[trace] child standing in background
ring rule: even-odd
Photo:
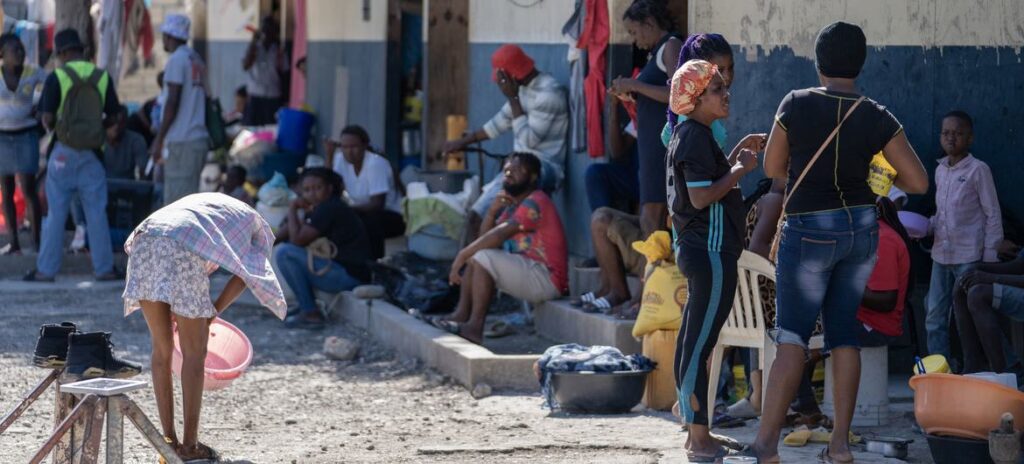
[[[1000,209],[991,171],[987,164],[973,156],[969,151],[973,138],[973,120],[964,111],[952,111],[943,118],[940,141],[946,156],[940,160],[935,174],[936,194],[936,214],[930,218],[930,230],[934,235],[934,243],[931,253],[933,263],[927,302],[926,328],[928,349],[931,354],[941,354],[949,358],[949,335],[951,299],[955,280],[976,262],[997,262],[997,247],[1003,237]]]

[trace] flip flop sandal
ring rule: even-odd
[[[582,295],[577,299],[572,300],[570,303],[573,307],[581,308],[588,304],[592,302],[596,299],[596,295],[592,292],[589,292]]]
[[[616,305],[611,303],[606,297],[600,297],[591,302],[584,306],[583,311],[589,313],[595,313],[599,312],[604,314],[608,314],[614,309]]]
[[[624,309],[620,310],[616,317],[617,319],[624,320],[636,320],[640,312],[640,302],[634,302],[632,303],[626,303],[629,305]]]
[[[445,320],[438,318],[434,319],[430,319],[430,324],[439,329],[444,331],[455,335],[459,335],[462,324],[454,321]]]
[[[721,445],[714,456],[698,455],[688,451],[687,454],[687,460],[691,463],[713,463],[718,462],[727,456],[737,455],[735,451]]]
[[[197,443],[192,450],[186,450],[182,447],[181,451],[187,451],[195,454],[194,455],[188,454],[182,457],[183,462],[188,463],[193,463],[197,464],[202,463],[215,463],[220,461],[220,456],[218,452],[205,444]],[[179,456],[183,453],[179,452]]]
[[[483,334],[485,338],[499,338],[514,334],[516,330],[510,325],[503,321],[496,322],[488,329]]]
[[[828,464],[850,464],[856,461],[852,458],[847,460],[839,460],[832,458],[829,454],[829,450],[830,448],[827,444],[821,451],[818,456],[820,462]]]
[[[749,445],[727,436],[711,433],[712,438],[719,442],[721,445],[731,449],[737,451],[741,452],[750,449]]]
[[[741,427],[745,423],[746,419],[744,419],[733,417],[725,413],[719,413],[715,415],[713,423],[713,428],[721,428],[719,429]]]

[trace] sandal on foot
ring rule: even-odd
[[[736,454],[736,452],[724,446],[720,446],[714,456],[711,456],[695,454],[687,450],[687,460],[691,463],[713,463],[718,462],[723,458],[727,456],[731,456]]]
[[[220,457],[219,453],[210,447],[202,443],[198,443],[192,447],[185,447],[183,446],[179,448],[179,455],[184,463],[214,463],[219,461]]]
[[[588,292],[575,299],[570,301],[570,305],[577,308],[581,308],[588,304],[592,302],[596,299],[596,295],[592,292]]]
[[[503,321],[497,321],[484,331],[484,338],[499,338],[514,334],[516,333],[515,329],[510,325]]]
[[[752,419],[758,417],[760,414],[753,406],[749,399],[744,398],[727,407],[726,412],[733,417],[747,419]]]
[[[713,428],[734,428],[743,426],[747,419],[733,417],[725,413],[716,413],[713,422]]]
[[[744,451],[749,450],[750,446],[737,440],[730,437],[713,433],[710,433],[711,437],[715,440],[721,445],[736,451]]]
[[[625,303],[629,306],[624,306],[624,309],[620,309],[620,310],[616,316],[617,319],[624,320],[636,320],[639,314],[641,306],[639,302]]]
[[[430,324],[436,328],[441,330],[455,335],[459,335],[461,328],[462,324],[457,322],[443,319],[439,318],[429,319]]]
[[[599,312],[605,314],[609,314],[622,302],[617,302],[613,303],[608,297],[600,297],[584,306],[583,311],[589,313],[595,313]]]
[[[818,456],[820,462],[828,464],[851,464],[855,461],[851,454],[851,458],[849,459],[839,460],[834,458],[829,454],[830,448],[827,444],[821,451]]]

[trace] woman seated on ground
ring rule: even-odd
[[[204,381],[204,373],[209,325],[248,287],[260,302],[281,318],[285,316],[286,303],[270,263],[273,235],[267,222],[252,208],[226,195],[215,193],[191,194],[155,212],[142,222],[126,241],[125,250],[129,257],[125,290],[123,295],[125,316],[141,308],[151,335],[152,343],[151,373],[161,427],[166,440],[183,460],[217,458],[217,452],[197,440]],[[181,375],[184,434],[180,442],[175,430],[173,381],[171,375],[171,357],[173,350],[173,328],[176,323],[183,357]],[[219,296],[211,303],[209,275],[219,267],[234,275]]]
[[[318,290],[333,293],[350,290],[369,281],[370,274],[367,262],[370,258],[367,234],[354,210],[341,200],[341,176],[326,168],[318,167],[305,170],[299,180],[301,195],[291,203],[285,226],[279,229],[277,239],[282,243],[274,250],[274,262],[279,273],[298,300],[298,307],[289,310],[285,323],[291,328],[322,329],[327,319],[316,303],[314,291]],[[304,219],[300,218],[299,211],[304,212]]]
[[[391,164],[386,158],[370,150],[370,140],[366,130],[359,126],[354,125],[343,128],[339,142],[327,140],[325,149],[328,155],[333,157],[329,165],[342,177],[345,193],[349,204],[357,212],[365,227],[370,241],[371,258],[375,260],[383,257],[385,253],[384,244],[385,239],[401,236],[405,231],[405,224],[401,212],[401,197]]]

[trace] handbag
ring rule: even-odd
[[[319,277],[325,275],[330,269],[330,264],[319,270],[315,269],[314,258],[321,258],[329,260],[334,259],[337,254],[337,246],[326,237],[319,237],[306,247],[307,253],[307,262],[309,271]]]
[[[774,263],[777,261],[777,255],[782,233],[783,226],[786,220],[786,216],[785,212],[788,202],[825,149],[832,141],[836,136],[842,125],[847,119],[866,97],[860,96],[848,110],[835,128],[824,141],[805,167],[797,179],[793,186],[785,196],[782,205],[782,210],[777,225],[776,233],[772,241],[769,256],[769,260]]]

